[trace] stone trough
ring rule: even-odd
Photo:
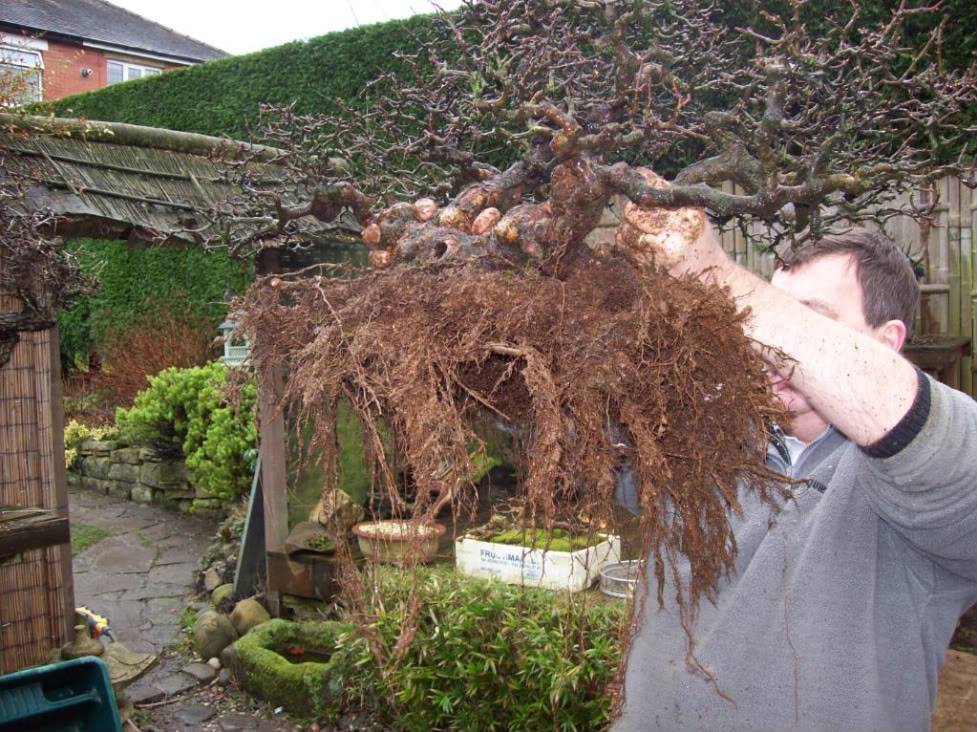
[[[344,677],[352,666],[348,653],[336,653],[337,640],[341,635],[352,631],[352,626],[334,621],[296,623],[274,619],[255,628],[234,643],[228,666],[239,686],[255,696],[300,717],[316,717],[340,701]]]

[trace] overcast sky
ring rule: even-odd
[[[262,2],[250,0],[108,0],[113,3],[184,34],[233,54],[246,53],[296,40],[309,38],[344,29],[434,11],[431,0],[266,0]],[[461,0],[439,0],[438,5],[447,11],[461,5]]]

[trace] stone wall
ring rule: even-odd
[[[129,499],[138,502],[156,504],[189,512],[221,513],[220,501],[209,497],[190,483],[186,465],[182,457],[174,457],[147,446],[131,446],[113,441],[88,440],[78,445],[78,454],[68,472],[69,487],[79,487]]]

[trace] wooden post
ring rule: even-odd
[[[58,515],[70,520],[66,468],[64,456],[64,407],[60,366],[59,328],[56,324],[49,332],[48,346],[51,366],[50,371],[50,432],[53,443],[51,453],[53,460],[52,470],[53,476],[55,503],[54,507]],[[75,606],[72,557],[69,543],[58,547],[61,557],[65,611],[63,623],[64,638],[70,640],[75,619]]]
[[[286,451],[284,416],[278,402],[284,382],[284,372],[279,366],[258,373],[259,438],[266,558],[266,577],[270,579],[272,568],[267,562],[267,552],[282,550],[288,533]],[[281,272],[280,252],[275,249],[267,249],[260,252],[256,258],[256,274],[259,276]],[[266,597],[273,615],[279,615],[279,600],[277,592],[269,592]]]

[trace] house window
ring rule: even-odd
[[[42,100],[42,84],[43,62],[41,52],[27,48],[5,44],[0,46],[0,106],[17,106]]]
[[[112,84],[124,81],[141,78],[146,76],[157,75],[162,72],[160,68],[127,63],[121,61],[109,60],[107,63],[107,80],[108,84]]]

